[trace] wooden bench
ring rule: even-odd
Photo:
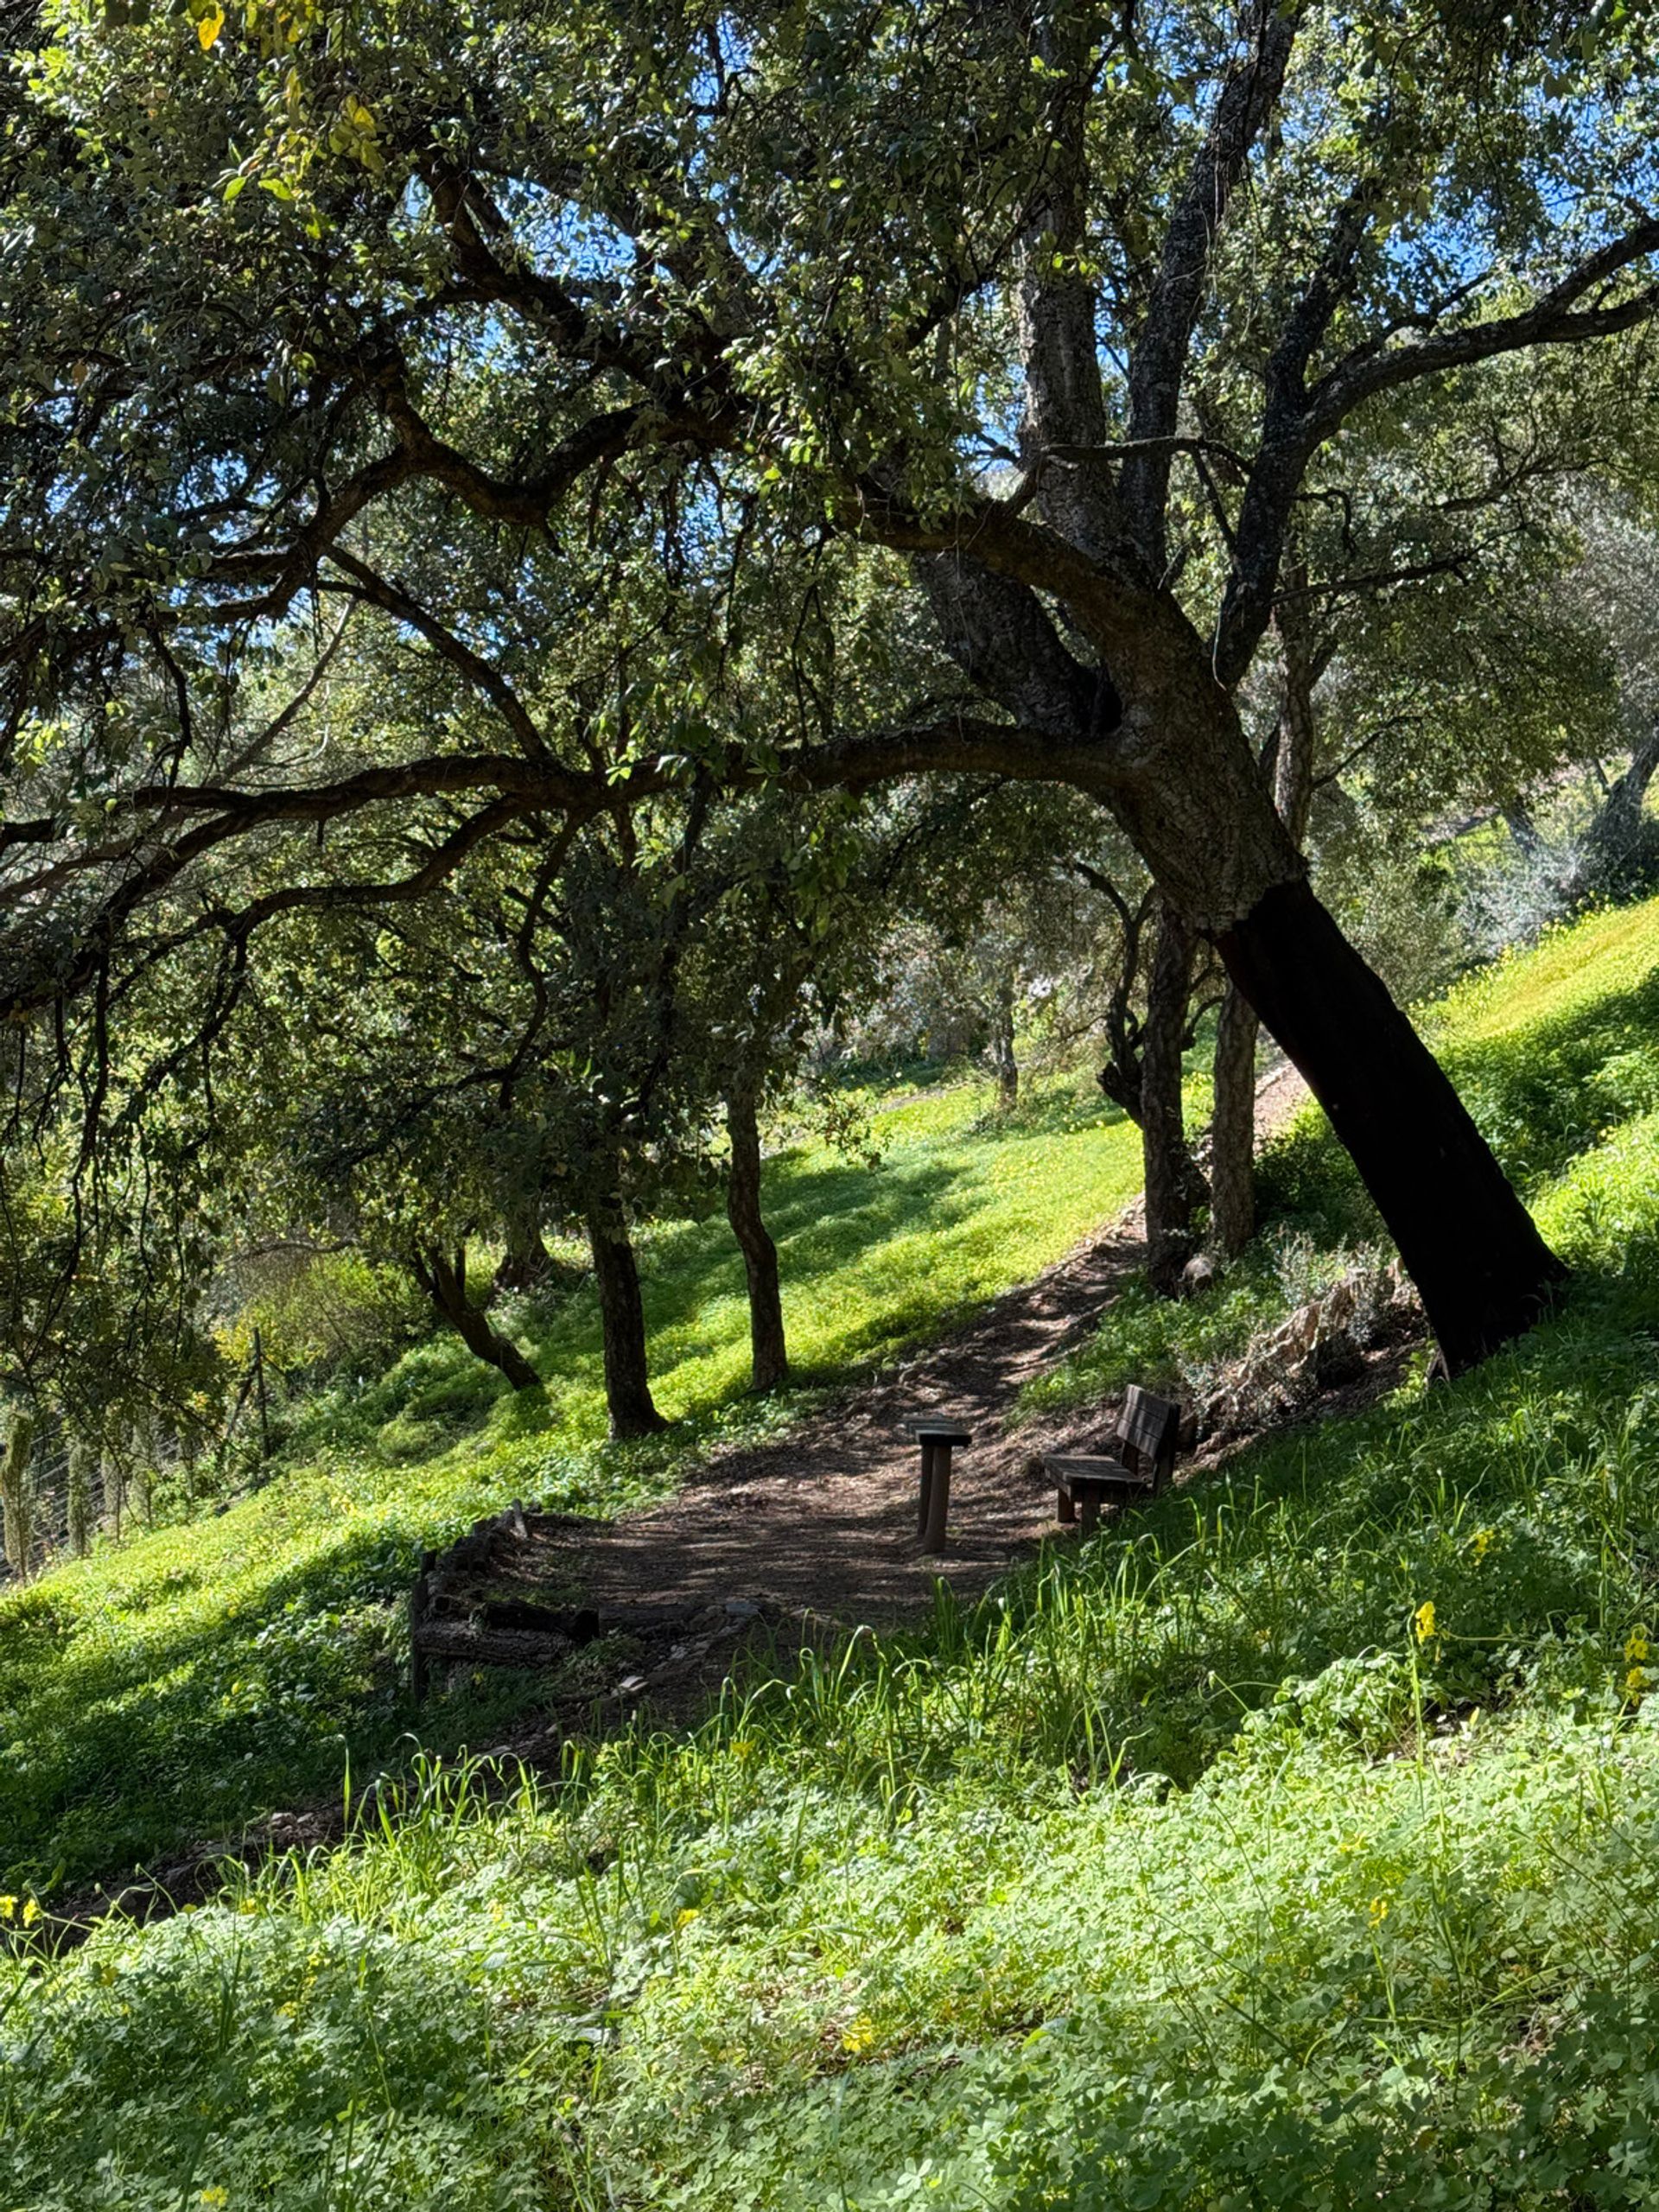
[[[1057,1485],[1058,1521],[1068,1525],[1081,1516],[1081,1533],[1086,1538],[1096,1530],[1102,1502],[1121,1503],[1157,1494],[1173,1471],[1180,1422],[1180,1407],[1131,1385],[1116,1428],[1109,1440],[1116,1456],[1043,1455],[1043,1467]]]
[[[973,1433],[968,1427],[941,1414],[915,1418],[906,1424],[907,1432],[920,1446],[920,1477],[918,1512],[918,1535],[924,1554],[940,1554],[945,1550],[950,1488],[953,1451],[972,1446]]]

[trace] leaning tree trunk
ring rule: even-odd
[[[1547,1246],[1447,1077],[1378,978],[1302,879],[1271,888],[1246,916],[1215,938],[1229,973],[1308,1083],[1359,1171],[1416,1286],[1450,1372],[1471,1366],[1539,1319],[1567,1270]]]
[[[436,1247],[423,1248],[411,1255],[411,1272],[442,1319],[455,1331],[475,1357],[498,1369],[515,1392],[538,1388],[540,1377],[521,1351],[505,1334],[495,1329],[467,1295],[466,1249],[463,1244],[450,1256]]]
[[[1629,766],[1609,786],[1601,806],[1586,831],[1570,887],[1573,895],[1584,899],[1598,893],[1629,897],[1649,884],[1659,864],[1659,833],[1644,812],[1648,790],[1659,769],[1659,722],[1634,750]]]
[[[918,563],[947,652],[1029,732],[995,754],[980,733],[952,757],[1063,779],[1107,805],[1169,903],[1217,948],[1230,976],[1323,1103],[1399,1248],[1452,1371],[1471,1366],[1534,1324],[1565,1276],[1445,1075],[1378,978],[1311,892],[1302,856],[1271,803],[1230,690],[1249,667],[1258,603],[1272,590],[1276,557],[1273,500],[1287,497],[1284,469],[1254,480],[1236,582],[1215,634],[1202,638],[1166,588],[1142,586],[1103,557],[1085,563],[984,513],[972,544]],[[1099,652],[1102,669],[1092,673],[1069,653],[1038,594],[1053,590]]]
[[[727,1187],[728,1218],[745,1262],[750,1318],[752,1390],[761,1394],[779,1387],[787,1378],[788,1364],[777,1249],[761,1209],[761,1157],[755,1091],[747,1084],[734,1084],[726,1098],[730,1158]]]
[[[1163,1295],[1173,1295],[1193,1246],[1193,1213],[1203,1195],[1203,1184],[1185,1141],[1182,1092],[1183,1046],[1197,933],[1166,904],[1160,904],[1141,1046],[1141,1104],[1148,1280]]]
[[[601,1311],[605,1383],[611,1434],[615,1439],[636,1438],[654,1433],[667,1426],[654,1405],[648,1381],[646,1334],[637,1263],[620,1201],[609,1198],[588,1208],[587,1224]]]

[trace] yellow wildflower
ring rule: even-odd
[[[869,2049],[875,2040],[875,2028],[868,2016],[860,2013],[842,2037],[842,2049],[851,2054],[857,2055]]]
[[[17,1900],[15,1895],[0,1895],[0,1919],[10,1920],[14,1917],[17,1908]]]
[[[211,2186],[198,2192],[197,2202],[205,2207],[218,2208],[225,2206],[228,2201],[228,2193],[223,2187]]]
[[[696,1921],[699,1916],[699,1911],[696,1908],[687,1907],[682,1909],[677,1916],[676,1925],[677,1929],[683,1929]]]
[[[1474,1531],[1471,1540],[1471,1548],[1477,1560],[1483,1559],[1495,1540],[1496,1531],[1490,1528],[1483,1527]]]
[[[1627,1673],[1624,1684],[1624,1694],[1628,1699],[1638,1700],[1649,1687],[1645,1672],[1641,1667],[1632,1667]]]
[[[1634,1666],[1644,1662],[1649,1656],[1649,1643],[1643,1630],[1637,1629],[1627,1637],[1624,1646],[1624,1656],[1627,1664]]]
[[[1388,1916],[1389,1910],[1389,1899],[1385,1896],[1377,1896],[1371,1900],[1368,1910],[1370,1924],[1373,1928],[1377,1928]]]
[[[1414,1617],[1414,1624],[1416,1638],[1420,1644],[1429,1641],[1436,1634],[1436,1612],[1433,1600],[1427,1600],[1419,1606]]]
[[[41,1916],[41,1909],[36,1900],[32,1896],[24,1904],[21,1916],[22,1924],[26,1927],[34,1925]]]

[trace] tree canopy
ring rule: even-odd
[[[1304,524],[1343,511],[1357,558],[1456,574],[1444,509],[1518,493],[1523,462],[1462,493],[1494,372],[1512,355],[1648,345],[1659,222],[1647,14],[1438,3],[1110,13],[1090,6],[741,10],[281,4],[171,9],[64,0],[10,12],[5,161],[3,664],[9,771],[0,846],[3,1003],[20,1018],[83,990],[105,1005],[146,931],[145,960],[214,939],[233,982],[257,927],[276,914],[417,900],[493,840],[530,830],[556,850],[591,823],[695,781],[829,788],[938,772],[1065,782],[1109,809],[1184,926],[1205,934],[1331,1110],[1400,1242],[1455,1364],[1535,1313],[1555,1269],[1441,1078],[1306,889],[1299,840],[1270,802],[1238,696],[1277,620],[1306,589]],[[304,704],[345,624],[375,626],[409,658],[404,685],[311,750]],[[1473,1232],[1451,1250],[1433,1226],[1452,1195]]]

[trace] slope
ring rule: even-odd
[[[1659,906],[1592,921],[1457,997],[1441,1014],[1440,1043],[1580,1273],[1554,1322],[1477,1375],[1262,1444],[1084,1548],[1058,1547],[987,1599],[739,1681],[702,1728],[573,1746],[556,1782],[429,1764],[346,1846],[235,1877],[222,1902],[145,1930],[111,1923],[73,1958],[16,1968],[3,2030],[4,2201],[22,2204],[894,2208],[1421,2204],[1515,2208],[1647,2202],[1659,2187],[1659,2027],[1649,1964],[1659,1942],[1659,1197],[1650,1172],[1659,1112]],[[1272,1181],[1301,1223],[1364,1228],[1340,1160],[1312,1128],[1280,1148]],[[1078,1387],[1103,1369],[1098,1346],[1078,1353]]]

